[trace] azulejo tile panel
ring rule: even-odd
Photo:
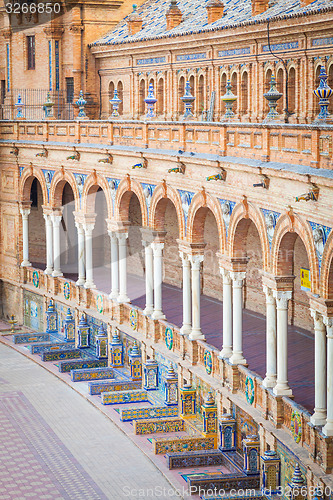
[[[214,438],[192,437],[187,438],[156,438],[152,440],[154,454],[163,454],[167,453],[188,451],[205,450],[210,450],[214,449]]]
[[[226,461],[222,453],[218,450],[206,450],[202,451],[194,451],[168,454],[166,456],[168,464],[168,468],[171,469],[205,466],[226,465]]]
[[[74,369],[85,368],[106,367],[107,365],[107,360],[103,361],[84,359],[84,360],[62,361],[59,362],[59,372],[63,373],[64,372],[68,372]]]
[[[81,353],[79,349],[75,349],[65,350],[58,349],[55,351],[48,352],[48,351],[41,353],[41,357],[42,361],[48,361],[63,360],[67,359],[80,358]]]
[[[92,395],[97,395],[97,394],[113,392],[128,391],[136,390],[141,389],[140,383],[135,386],[131,386],[127,383],[121,385],[116,381],[110,381],[108,382],[88,382],[89,393]]]
[[[151,434],[163,432],[179,432],[184,431],[184,420],[180,418],[172,418],[168,419],[153,419],[134,421],[134,434],[138,435]]]
[[[30,352],[33,354],[40,354],[44,352],[48,352],[56,350],[65,350],[69,349],[73,347],[74,349],[74,343],[63,342],[56,342],[58,343],[37,344],[33,345],[29,345]]]
[[[178,408],[176,407],[154,406],[150,406],[150,407],[134,409],[120,409],[120,421],[127,421],[143,419],[155,418],[174,417],[178,416]]]
[[[94,369],[82,369],[72,370],[70,374],[72,382],[78,381],[97,380],[108,379],[114,377],[114,372],[113,368],[96,368]]]
[[[43,298],[42,296],[26,290],[23,291],[24,315],[24,325],[35,330],[40,332],[44,330],[44,311]]]
[[[50,341],[50,335],[45,333],[37,333],[35,334],[17,334],[13,335],[13,343],[16,344],[39,343],[38,342]]]
[[[123,391],[119,391],[105,392],[101,394],[101,400],[102,404],[106,405],[111,404],[116,404],[131,403],[144,402],[148,401],[147,391],[138,389],[139,390]]]

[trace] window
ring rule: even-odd
[[[34,70],[35,68],[35,37],[34,35],[32,36],[27,36],[27,69],[30,70]]]
[[[74,79],[73,77],[70,77],[66,78],[66,102],[69,103],[73,103],[74,97]]]

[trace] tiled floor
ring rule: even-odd
[[[288,330],[288,377],[296,402],[304,406],[308,411],[312,412],[314,407],[314,339],[311,332],[289,325]],[[264,377],[266,369],[266,355],[265,316],[244,309],[243,316],[243,352],[251,370]],[[201,299],[201,327],[208,343],[219,349],[222,347],[222,302],[203,295]],[[182,323],[182,290],[170,285],[162,284],[163,311],[168,321],[180,327]],[[128,274],[128,294],[133,304],[141,308],[145,308],[145,285],[144,278]],[[94,268],[94,281],[98,289],[110,294],[110,269],[106,267]],[[77,280],[77,274],[66,273],[64,268],[65,276],[69,279]]]

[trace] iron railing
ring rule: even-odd
[[[23,116],[28,120],[42,120],[45,116],[43,106],[47,98],[48,90],[42,89],[13,89],[10,94],[8,93],[0,100],[0,119],[5,120],[10,120],[15,119],[17,112],[15,105],[20,94],[23,105]],[[54,103],[53,110],[53,114],[54,118],[64,120],[74,120],[74,109],[73,102],[68,102],[66,91],[59,90],[57,91],[51,91],[50,94],[51,99]]]

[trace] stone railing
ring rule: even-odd
[[[15,141],[39,141],[45,144],[49,141],[63,143],[115,146],[133,146],[140,149],[149,148],[161,150],[172,150],[224,156],[241,157],[265,162],[272,161],[329,169],[333,168],[333,126],[294,125],[290,124],[263,124],[199,122],[149,122],[130,120],[104,121],[53,121],[0,121],[0,140]]]
[[[310,424],[310,414],[302,407],[287,397],[275,397],[272,391],[262,386],[262,379],[251,371],[247,367],[231,365],[228,361],[219,358],[219,351],[203,341],[190,341],[187,337],[180,334],[178,327],[162,320],[158,321],[144,315],[142,310],[130,304],[119,304],[111,300],[108,295],[96,290],[87,290],[64,278],[53,278],[44,274],[41,270],[30,267],[24,269],[24,286],[44,296],[46,305],[48,292],[57,300],[72,307],[75,299],[75,307],[78,311],[89,308],[89,314],[98,317],[102,315],[114,321],[125,331],[134,336],[136,331],[140,339],[148,339],[151,344],[158,343],[180,360],[184,360],[202,369],[202,376],[216,388],[218,383],[232,392],[240,395],[244,403],[257,410],[264,419],[268,420],[277,428],[282,428],[291,435],[295,441],[309,452],[311,459],[318,463],[326,473],[333,467],[333,457],[330,449],[333,440],[324,436],[319,429]]]

